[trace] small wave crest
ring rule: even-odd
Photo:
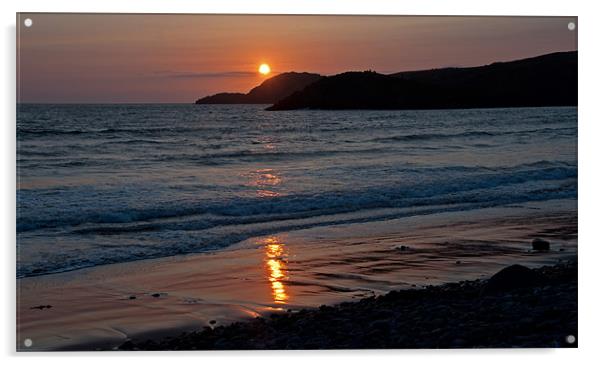
[[[454,166],[430,169],[420,168],[406,169],[405,173],[419,176],[411,184],[400,181],[398,185],[382,186],[375,186],[359,190],[355,189],[277,196],[268,199],[262,198],[234,197],[222,200],[205,200],[188,203],[182,202],[156,201],[153,205],[130,209],[103,209],[99,207],[66,210],[43,216],[36,212],[30,216],[20,215],[17,220],[17,231],[21,232],[44,228],[53,228],[86,224],[125,223],[207,214],[223,217],[239,217],[242,224],[246,221],[263,221],[289,219],[312,216],[334,214],[380,208],[418,206],[453,203],[466,201],[468,194],[476,190],[490,190],[519,184],[534,183],[542,181],[571,179],[577,176],[577,168],[563,163],[545,161],[492,170],[485,167],[476,167]],[[35,191],[18,191],[18,202],[23,205],[31,199],[39,199],[39,194]],[[220,220],[215,220],[208,225],[219,224]],[[494,199],[504,199],[503,195]]]
[[[571,127],[569,128],[544,128],[529,130],[505,131],[469,131],[458,133],[432,133],[410,134],[406,134],[384,137],[375,138],[370,141],[377,142],[408,141],[442,140],[444,139],[463,138],[492,137],[496,136],[515,135],[525,135],[535,133],[541,134],[544,133],[555,133],[571,131],[576,131],[576,128]]]

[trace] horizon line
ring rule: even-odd
[[[448,69],[477,68],[490,66],[499,63],[508,63],[537,58],[560,53],[568,53],[573,52],[578,53],[578,49],[572,50],[561,50],[522,58],[499,61],[494,61],[490,63],[471,66],[446,66],[424,69],[412,69],[385,73],[381,73],[372,69],[360,70],[349,70],[331,74],[322,74],[314,72],[304,71],[290,71],[278,72],[273,76],[267,77],[255,87],[259,86],[264,82],[277,76],[288,73],[305,73],[316,74],[321,76],[328,77],[350,72],[374,72],[389,76],[402,73],[407,73]],[[30,101],[16,101],[17,105],[23,104],[38,105],[115,105],[119,104],[128,105],[148,105],[152,104],[156,105],[195,104],[194,101],[190,102],[148,102],[142,101],[138,102],[126,101],[117,101],[113,102],[105,101],[67,102]],[[216,93],[203,96],[205,97],[225,93],[238,93],[247,94],[250,90],[246,91],[223,91]],[[167,75],[167,77],[182,77],[182,75]]]

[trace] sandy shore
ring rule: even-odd
[[[315,228],[251,239],[222,251],[118,264],[18,280],[17,346],[19,350],[71,350],[114,349],[132,339],[139,344],[151,338],[159,343],[165,337],[229,324],[278,313],[295,313],[304,309],[369,298],[395,290],[419,288],[464,280],[484,279],[510,264],[521,263],[530,267],[554,264],[577,255],[575,201],[558,201],[456,213],[445,213],[376,222]],[[532,252],[530,242],[535,237],[547,238],[552,244],[549,252]],[[27,347],[22,344],[29,338],[34,345]]]
[[[534,269],[516,265],[504,269],[489,279],[447,284],[436,287],[391,292],[385,295],[332,306],[322,306],[318,309],[289,313],[273,314],[269,319],[259,318],[249,322],[211,328],[157,341],[127,342],[119,347],[123,350],[300,349],[445,348],[502,348],[577,347],[577,269],[576,260],[563,264]]]

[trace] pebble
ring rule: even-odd
[[[37,309],[41,310],[48,309],[52,308],[52,305],[42,305],[33,307],[29,308],[31,309]]]
[[[550,248],[550,242],[546,240],[540,238],[536,238],[532,240],[532,246],[533,250],[538,251],[548,251]]]
[[[480,293],[485,295],[507,290],[519,288],[531,285],[536,281],[537,277],[536,273],[532,270],[522,265],[512,265],[501,270],[490,278]]]

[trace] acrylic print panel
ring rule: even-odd
[[[121,350],[313,349],[529,347],[577,347],[577,19],[573,17],[456,17],[237,15],[55,14],[18,14],[17,163],[17,346],[18,351]]]

